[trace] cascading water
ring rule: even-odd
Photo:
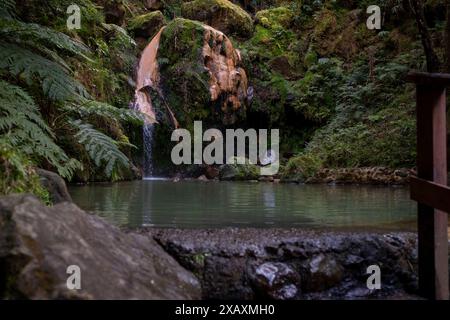
[[[144,161],[143,165],[144,179],[147,179],[153,176],[153,141],[154,125],[153,123],[151,124],[144,124],[143,129],[143,133],[144,155]]]
[[[158,82],[158,74],[156,57],[159,44],[160,36],[164,28],[162,28],[155,36],[143,51],[139,64],[137,72],[137,77],[135,95],[134,108],[144,114],[145,118],[143,128],[144,159],[143,166],[144,179],[147,179],[153,176],[153,150],[154,124],[157,123],[151,100],[148,93],[149,88],[154,88]]]

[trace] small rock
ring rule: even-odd
[[[300,282],[300,277],[298,273],[294,271],[291,267],[283,263],[277,262],[266,262],[257,267],[253,275],[251,275],[253,284],[256,288],[256,290],[266,297],[278,300],[286,300],[295,298],[299,293],[297,286]]]
[[[210,180],[204,175],[202,175],[198,177],[197,180],[201,181],[205,181],[205,182]]]
[[[307,261],[307,271],[308,275],[305,280],[306,280],[305,286],[306,290],[311,291],[322,291],[330,288],[338,284],[342,280],[343,276],[343,269],[334,258],[327,256],[323,254],[319,254]]]
[[[65,183],[64,179],[57,174],[53,172],[42,169],[37,169],[36,171],[40,178],[41,185],[49,192],[52,203],[55,204],[62,202],[72,202],[72,199],[67,189],[66,183]]]
[[[219,175],[219,169],[215,167],[211,166],[207,166],[206,171],[205,169],[205,174],[208,179],[214,179],[218,177]]]

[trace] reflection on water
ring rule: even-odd
[[[311,228],[322,227],[392,227],[398,229],[408,229],[413,228],[416,211],[416,204],[409,199],[409,191],[405,188],[362,186],[299,185],[243,182],[209,182],[185,181],[181,182],[163,181],[134,181],[114,184],[100,184],[85,186],[71,186],[70,191],[75,202],[84,209],[105,217],[114,223],[131,227],[146,226],[191,228],[200,227],[306,227]]]

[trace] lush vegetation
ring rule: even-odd
[[[95,41],[96,45],[95,52],[84,43],[95,42],[90,34],[86,42],[58,31],[57,24],[47,27],[35,22],[25,22],[21,20],[14,1],[8,0],[0,3],[0,36],[0,126],[2,154],[5,175],[2,179],[2,193],[28,191],[41,193],[37,186],[34,171],[29,169],[32,165],[44,167],[56,171],[66,179],[92,180],[97,178],[114,180],[123,178],[130,169],[131,163],[126,154],[133,146],[123,131],[123,124],[141,124],[143,116],[128,108],[130,90],[126,93],[118,86],[123,85],[112,71],[103,66],[102,58],[122,59],[124,73],[131,71],[131,66],[126,71],[127,50],[135,43],[120,26],[102,24],[104,34],[110,36],[110,47],[101,40]],[[53,8],[64,8],[62,2],[47,4]],[[93,6],[87,2],[89,6],[82,7],[86,10],[95,10]],[[30,183],[21,183],[22,179]],[[65,22],[64,15],[60,19]],[[10,183],[13,179],[19,181]],[[30,4],[37,6],[37,2]]]
[[[33,192],[46,199],[46,192],[40,186],[34,168],[39,167],[55,171],[69,181],[117,180],[135,177],[134,163],[139,162],[143,115],[128,108],[133,97],[134,73],[139,51],[163,25],[171,22],[162,39],[174,39],[174,43],[164,42],[158,60],[160,69],[180,75],[165,81],[173,88],[164,99],[174,109],[190,110],[185,118],[202,119],[210,116],[210,109],[202,106],[208,104],[207,77],[202,66],[197,63],[202,34],[201,23],[177,18],[181,16],[213,25],[226,33],[240,52],[253,94],[239,125],[257,128],[280,128],[284,177],[306,178],[324,167],[359,167],[363,166],[414,167],[415,150],[414,87],[405,83],[404,77],[410,69],[448,71],[448,57],[449,13],[444,1],[361,0],[245,1],[191,1],[172,0],[162,1],[88,0],[76,1],[81,8],[82,23],[80,30],[69,30],[66,26],[68,0],[26,1],[2,0],[0,8],[0,193]],[[380,4],[383,14],[383,30],[367,30],[365,9],[372,4]]]

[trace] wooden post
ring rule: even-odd
[[[446,126],[446,86],[450,86],[450,75],[423,73],[413,73],[409,75],[409,79],[416,83],[417,115],[417,174],[420,179],[434,182],[438,186],[447,187],[447,146],[446,137],[447,133]],[[421,193],[425,195],[430,193],[431,188],[425,183],[422,190],[411,188],[412,198],[418,201],[418,248],[419,288],[420,294],[429,299],[449,299],[448,256],[448,239],[447,232],[448,216],[446,212],[436,209],[442,207],[440,199],[434,198],[434,203],[427,203],[421,202]],[[449,189],[444,191],[450,197]]]

